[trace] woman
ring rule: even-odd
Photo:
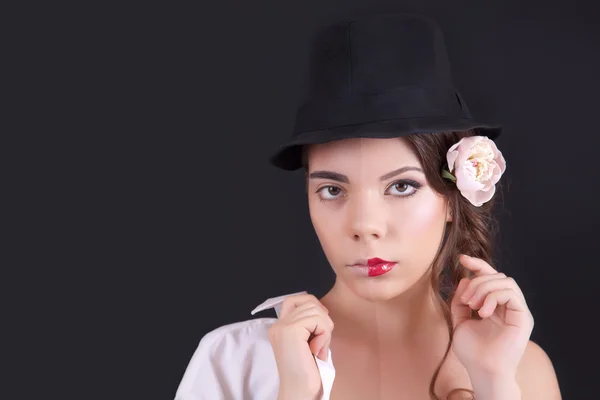
[[[308,96],[298,111],[293,137],[270,158],[273,165],[286,170],[305,169],[310,218],[326,256],[337,277],[334,286],[321,300],[305,292],[269,299],[252,313],[275,307],[278,318],[258,318],[221,327],[205,335],[192,359],[176,394],[176,400],[209,399],[412,399],[555,400],[561,397],[553,366],[544,351],[529,339],[534,322],[518,284],[492,267],[491,211],[496,187],[507,165],[495,142],[502,128],[475,122],[451,81],[441,30],[429,19],[413,15],[392,14],[367,16],[330,25],[321,30],[314,40]]]

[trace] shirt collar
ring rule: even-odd
[[[329,356],[327,361],[325,362],[314,356],[320,374],[323,387],[323,393],[320,400],[329,400],[335,376],[335,370],[332,359],[331,349],[329,349]],[[271,298],[269,298],[252,310],[250,315],[253,315],[259,312],[272,308],[274,308],[278,319],[280,313],[282,304],[285,298],[297,294],[306,294],[307,292],[303,291],[301,292],[293,293]]]
[[[251,312],[251,316],[261,311],[268,310],[266,309],[274,308],[278,318],[281,310],[282,304],[285,298],[294,295],[301,294],[305,294],[308,292],[303,291],[301,292],[293,293],[280,296],[267,299],[253,310]]]

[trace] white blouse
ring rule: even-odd
[[[268,335],[268,328],[278,319],[274,318],[257,318],[222,326],[206,334],[201,340],[188,365],[175,396],[175,400],[277,400],[279,381],[276,363]],[[315,358],[321,378],[323,389],[323,394],[320,400],[329,400],[335,374],[331,351],[329,350],[328,362]],[[274,307],[277,316],[279,316],[283,299],[291,294],[268,299],[251,311],[251,315]]]

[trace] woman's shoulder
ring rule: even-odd
[[[205,334],[200,340],[200,344],[211,347],[215,347],[231,345],[239,345],[258,340],[262,340],[268,332],[268,328],[276,321],[276,318],[255,318],[236,322],[220,326]]]
[[[188,365],[178,389],[175,400],[219,399],[234,398],[272,398],[272,394],[277,392],[278,378],[275,359],[268,336],[269,327],[277,321],[276,317],[265,317],[244,320],[220,326],[206,333],[201,339]],[[288,294],[267,299],[251,311],[251,315],[273,308],[277,316],[283,299],[294,294]]]

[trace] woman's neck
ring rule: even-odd
[[[337,281],[333,287],[320,301],[329,309],[330,315],[335,324],[334,335],[340,337],[354,341],[375,341],[380,343],[391,342],[418,343],[427,342],[430,337],[447,331],[447,325],[436,299],[428,277],[424,275],[422,279],[401,295],[389,299],[373,301],[359,297],[341,282]]]

